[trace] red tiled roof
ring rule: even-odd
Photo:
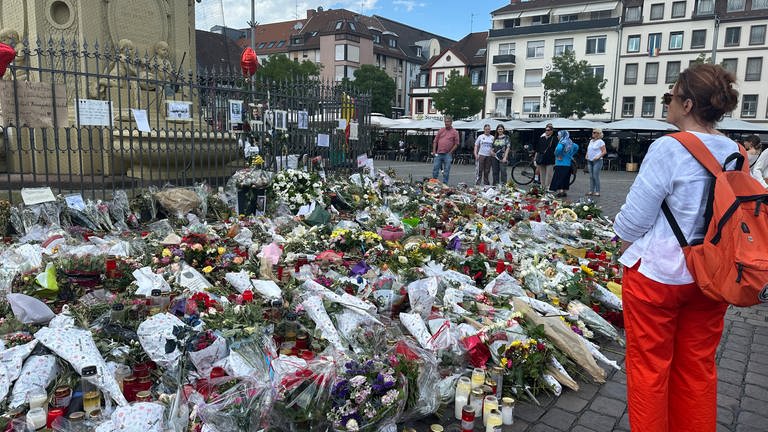
[[[290,37],[297,32],[297,26],[303,27],[308,20],[304,19],[299,20],[293,20],[275,23],[261,24],[256,27],[255,34],[255,52],[259,55],[267,55],[279,53],[287,53],[290,45]],[[237,41],[238,45],[244,48],[250,45],[251,42],[249,38],[250,29],[244,29],[247,34],[246,38],[242,38]]]

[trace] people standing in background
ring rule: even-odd
[[[702,239],[706,230],[705,219],[708,191],[714,178],[675,137],[662,136],[649,147],[638,174],[614,223],[614,231],[623,240],[620,261],[624,266],[622,299],[626,332],[626,361],[629,420],[632,432],[714,432],[717,427],[718,401],[718,382],[715,355],[724,329],[724,316],[729,304],[716,301],[704,295],[689,271],[684,253],[661,207],[665,202],[689,243]],[[737,107],[739,98],[734,75],[718,65],[703,63],[693,65],[681,72],[671,91],[663,96],[663,102],[668,108],[667,121],[679,129],[694,134],[721,165],[729,155],[739,151],[738,144],[715,129],[716,122]]]
[[[586,158],[590,175],[590,191],[585,194],[588,195],[600,196],[600,174],[603,164],[603,158],[607,153],[605,142],[603,140],[603,131],[599,129],[593,129],[591,139],[588,144],[586,154]]]
[[[493,158],[493,149],[494,137],[491,133],[491,128],[489,124],[485,124],[483,133],[476,138],[474,149],[474,155],[477,162],[477,168],[478,172],[477,177],[477,184],[490,185],[489,176],[491,168],[491,162]]]
[[[750,171],[753,177],[759,181],[763,187],[768,188],[768,151],[762,151],[761,139],[756,135],[750,135],[744,138],[744,146],[747,151],[750,165]]]
[[[554,170],[551,183],[550,190],[556,192],[555,197],[567,197],[566,191],[569,189],[571,172],[571,167],[573,160],[573,156],[577,153],[579,146],[571,140],[568,131],[562,130],[558,132],[559,140],[554,151],[555,161],[554,166]]]
[[[440,129],[433,140],[433,148],[432,150],[434,157],[432,176],[433,179],[437,179],[442,168],[443,171],[443,182],[447,184],[449,180],[450,169],[453,157],[453,154],[458,147],[459,143],[459,135],[457,130],[451,126],[453,121],[451,116],[445,115],[444,122],[445,127]]]
[[[497,127],[493,143],[493,155],[491,168],[493,173],[492,180],[492,184],[496,185],[501,184],[505,184],[507,181],[507,164],[510,147],[510,137],[505,133],[505,129],[503,125],[499,124]]]
[[[535,150],[535,161],[539,174],[540,182],[545,191],[550,188],[553,176],[553,169],[555,162],[555,156],[554,154],[558,139],[554,133],[552,124],[550,123],[545,128],[544,134],[540,137]]]

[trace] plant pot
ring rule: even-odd
[[[625,168],[627,172],[637,172],[639,168],[639,164],[637,163],[629,162],[631,163],[626,163],[626,164]]]

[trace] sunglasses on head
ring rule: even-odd
[[[669,105],[674,97],[677,97],[681,99],[681,100],[685,100],[686,98],[685,96],[673,94],[666,92],[668,93],[664,93],[661,99],[662,99],[662,104],[665,105]]]

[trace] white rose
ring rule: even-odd
[[[403,256],[399,256],[398,258],[398,262],[402,264],[407,264],[408,262],[408,261],[407,257]]]

